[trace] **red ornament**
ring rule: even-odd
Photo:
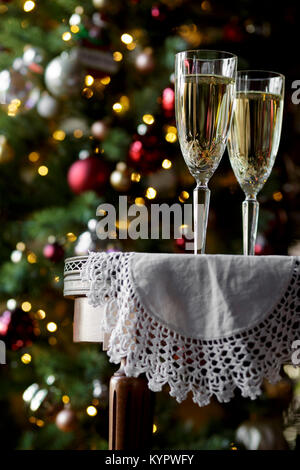
[[[97,192],[98,194],[102,194],[109,179],[110,174],[109,169],[107,165],[101,158],[95,156],[91,156],[83,160],[79,160],[73,163],[69,169],[67,177],[69,185],[71,189],[74,193],[79,194],[85,191],[93,190]]]
[[[168,87],[163,90],[162,97],[162,106],[164,113],[166,117],[170,117],[174,114],[175,102],[175,96],[174,89],[170,87]]]
[[[129,165],[134,167],[136,169],[145,173],[150,172],[157,170],[160,166],[163,158],[163,153],[159,144],[157,136],[153,135],[145,135],[143,136],[139,136],[132,142],[130,146],[128,155]]]
[[[45,245],[44,250],[43,248],[43,253],[45,257],[46,258],[53,262],[59,262],[64,256],[64,251],[63,247],[56,242],[54,243]]]
[[[35,336],[34,332],[35,322],[28,313],[24,312],[21,308],[17,308],[12,311],[8,310],[4,311],[0,318],[0,340],[5,338],[5,343],[7,348],[13,351],[26,347],[31,346]]]

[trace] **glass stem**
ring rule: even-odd
[[[259,204],[256,198],[249,198],[247,197],[245,201],[244,200],[242,205],[243,223],[243,255],[255,255],[255,247],[257,232],[258,220],[259,208]]]
[[[210,191],[206,185],[204,186],[197,185],[193,192],[194,212],[194,254],[204,254],[205,252],[206,235],[209,207],[210,195]]]

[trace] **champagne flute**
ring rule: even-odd
[[[278,151],[281,133],[284,95],[284,76],[278,73],[262,71],[246,70],[237,73],[236,88],[236,99],[232,122],[228,140],[228,151],[231,164],[236,177],[246,197],[242,205],[243,225],[243,255],[254,255],[258,221],[259,206],[257,195],[269,177]]]
[[[176,53],[175,68],[175,99],[176,119],[179,141],[182,153],[189,170],[195,179],[197,185],[194,191],[194,253],[205,253],[206,234],[210,195],[208,187],[208,182],[218,166],[225,150],[231,121],[235,95],[235,85],[237,57],[230,53],[211,50],[192,50]]]

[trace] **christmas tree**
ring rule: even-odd
[[[0,2],[0,196],[1,200],[0,269],[0,337],[7,347],[7,364],[0,367],[0,425],[3,447],[23,449],[107,449],[107,390],[109,378],[114,370],[98,345],[74,344],[72,337],[72,303],[63,298],[63,266],[65,257],[84,254],[91,250],[111,251],[185,252],[183,240],[99,240],[96,234],[96,210],[100,203],[108,202],[117,206],[119,195],[127,195],[129,204],[152,206],[151,202],[190,203],[194,180],[187,170],[179,148],[174,112],[174,56],[178,51],[201,48],[227,50],[239,55],[239,68],[275,70],[287,75],[286,102],[280,151],[271,176],[260,195],[261,209],[256,254],[299,254],[299,216],[296,211],[299,194],[299,109],[291,102],[292,82],[299,77],[299,65],[295,63],[290,45],[297,43],[296,8],[292,1],[270,7],[261,3],[259,7],[249,0],[227,4],[217,1],[158,0],[67,0],[13,0]],[[259,428],[260,422],[280,421],[300,376],[288,369],[289,376],[275,388],[266,385],[263,397],[252,404],[238,397],[230,405],[222,406],[214,402],[202,410],[188,401],[179,406],[164,391],[157,396],[153,446],[159,448],[235,449],[236,430],[239,426]],[[210,186],[212,193],[207,239],[207,253],[241,253],[241,203],[243,196],[225,154]],[[294,424],[287,420],[289,427],[288,439],[293,443],[296,439]],[[116,235],[122,228],[117,222]]]

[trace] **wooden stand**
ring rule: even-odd
[[[149,390],[146,378],[142,377],[135,378],[126,376],[124,372],[125,358],[121,363],[120,369],[113,375],[110,381],[109,402],[109,450],[143,450],[150,449],[153,424],[154,398],[154,394]]]

